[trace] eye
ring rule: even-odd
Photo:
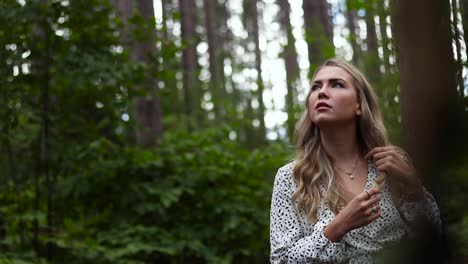
[[[312,84],[311,90],[314,91],[315,91],[321,88],[319,85],[315,84],[313,86]]]
[[[340,82],[334,82],[332,86],[333,87],[344,88],[345,86]]]

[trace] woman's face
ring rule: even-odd
[[[348,124],[351,122],[356,122],[356,116],[361,114],[361,112],[356,89],[353,85],[351,75],[341,68],[334,66],[327,66],[318,71],[312,83],[311,89],[308,101],[309,113],[312,121],[316,126],[321,127],[331,125],[343,125]]]

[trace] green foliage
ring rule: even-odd
[[[269,202],[274,174],[278,166],[286,162],[283,147],[272,146],[262,150],[249,151],[228,139],[230,128],[217,129],[213,128],[190,134],[185,132],[175,133],[166,133],[164,143],[156,149],[145,151],[132,147],[121,147],[103,138],[76,148],[74,158],[67,160],[69,170],[66,177],[60,177],[57,181],[54,198],[56,219],[60,220],[54,228],[54,236],[48,240],[54,244],[57,263],[135,263],[148,263],[158,260],[176,263],[189,261],[219,263],[268,261]],[[9,238],[1,242],[12,251],[18,250],[19,244],[9,242]],[[14,224],[19,218],[5,210],[5,220]],[[0,200],[6,205],[11,193],[1,193]],[[31,222],[33,216],[21,215],[25,221]],[[9,223],[7,230],[17,230]]]

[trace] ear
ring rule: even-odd
[[[357,106],[357,108],[356,115],[359,116],[362,114],[361,108],[359,103]]]

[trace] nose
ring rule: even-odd
[[[329,97],[327,91],[326,87],[325,89],[326,86],[325,85],[321,87],[318,92],[318,99],[328,98]]]

